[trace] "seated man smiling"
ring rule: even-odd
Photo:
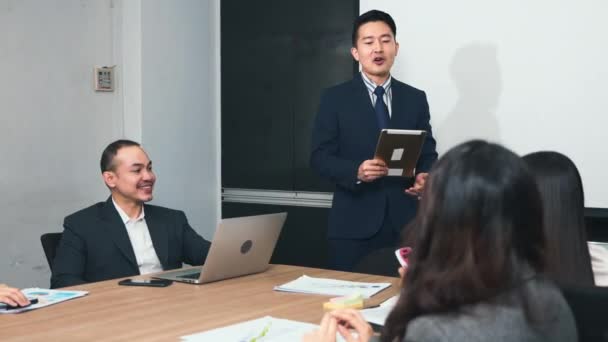
[[[56,288],[122,277],[158,272],[165,270],[179,268],[185,263],[195,265],[203,264],[209,249],[210,243],[195,232],[188,223],[185,214],[181,211],[145,204],[153,199],[153,191],[156,177],[152,169],[152,163],[145,152],[138,143],[127,140],[119,140],[108,145],[102,154],[100,165],[104,182],[111,192],[111,196],[104,202],[100,202],[66,217],[64,223],[64,230],[53,264],[51,287]]]

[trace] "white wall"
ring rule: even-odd
[[[158,178],[154,203],[184,210],[192,226],[207,239],[211,240],[219,219],[220,191],[220,170],[219,151],[220,147],[219,92],[219,2],[192,0],[169,1],[159,0],[147,0],[142,2],[142,104],[143,111],[142,132],[142,142],[153,161]]]
[[[373,8],[386,11],[393,16],[397,24],[397,37],[401,47],[393,72],[395,77],[426,91],[429,99],[432,121],[440,152],[466,139],[483,138],[500,142],[517,152],[523,154],[539,150],[555,150],[566,154],[574,160],[582,174],[586,196],[586,206],[608,208],[608,188],[604,176],[608,158],[603,147],[607,136],[604,132],[608,126],[608,100],[605,83],[608,78],[608,24],[605,19],[608,8],[608,2],[599,0],[567,1],[497,1],[467,0],[452,2],[441,1],[361,0],[361,13]]]
[[[120,91],[112,93],[95,93],[92,89],[93,65],[113,65],[113,12],[110,1],[9,1],[1,0],[0,6],[0,99],[0,281],[20,286],[48,286],[50,276],[39,238],[42,233],[62,231],[63,218],[66,214],[105,198],[107,191],[102,185],[98,163],[100,152],[108,142],[122,135],[122,117],[117,98],[121,96]]]
[[[194,227],[209,239],[220,216],[219,140],[219,1],[146,1],[144,6],[140,0],[88,0],[20,1],[0,0],[0,104],[0,274],[0,281],[21,287],[49,285],[50,274],[39,240],[41,233],[62,231],[63,218],[68,214],[106,198],[108,194],[100,178],[98,162],[102,149],[112,140],[123,137],[141,140],[154,162],[159,179],[154,203],[184,210]],[[97,93],[92,90],[93,65],[115,65],[117,73],[117,90],[112,93]]]

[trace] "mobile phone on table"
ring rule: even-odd
[[[174,282],[170,280],[158,279],[125,279],[118,282],[119,285],[130,286],[138,286],[161,287],[166,287],[172,284]]]
[[[408,258],[412,251],[412,247],[404,247],[396,250],[395,253],[397,259],[402,267],[408,267]]]

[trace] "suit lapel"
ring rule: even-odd
[[[406,89],[402,83],[393,78],[391,82],[392,100],[392,111],[390,123],[390,128],[397,129],[413,129],[415,126],[414,116],[412,114],[408,115],[412,109],[408,107],[408,98]]]
[[[393,78],[391,82],[392,101],[391,108],[392,110],[390,122],[390,128],[394,128],[398,122],[400,117],[404,111],[403,95],[401,92],[401,88],[394,78]]]
[[[110,197],[106,202],[102,211],[102,218],[107,224],[107,231],[113,241],[118,248],[135,269],[139,270],[133,249],[126,228],[119,215]]]
[[[168,243],[169,239],[166,224],[158,217],[156,212],[148,206],[144,205],[145,218],[155,251],[160,262],[164,269],[168,269]]]
[[[359,73],[354,79],[354,85],[356,93],[355,99],[356,98],[361,102],[357,105],[360,105],[360,108],[365,108],[367,113],[368,111],[375,119],[375,110],[372,104],[370,97],[369,92],[362,78],[361,73]]]
[[[372,105],[368,89],[365,85],[360,72],[353,80],[353,88],[354,94],[353,98],[356,102],[353,107],[360,109],[362,117],[361,119],[364,124],[363,127],[366,129],[367,133],[371,134],[375,137],[377,137],[379,130],[379,128],[374,107]]]

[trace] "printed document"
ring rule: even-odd
[[[83,297],[89,293],[86,291],[75,291],[53,290],[37,288],[29,288],[21,290],[25,296],[31,299],[36,298],[39,302],[23,308],[6,310],[5,304],[0,304],[0,314],[10,314],[23,312],[33,310],[76,298]]]
[[[377,283],[359,282],[322,278],[315,278],[304,275],[295,280],[279,286],[275,286],[274,290],[279,291],[312,294],[317,294],[335,296],[348,296],[355,292],[359,293],[365,298],[369,298],[392,285],[389,283]]]
[[[212,341],[233,342],[272,342],[295,341],[301,341],[303,335],[313,330],[318,329],[318,325],[284,319],[275,318],[270,316],[266,316],[261,318],[231,325],[211,330],[181,337],[181,341],[186,342]],[[337,333],[337,341],[345,341],[340,337]]]

